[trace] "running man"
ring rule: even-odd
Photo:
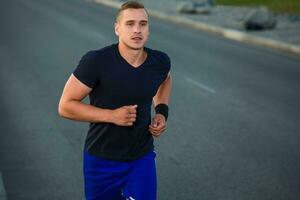
[[[80,121],[90,122],[89,128],[85,142],[83,155],[84,161],[83,165],[85,196],[87,200],[122,200],[126,199],[145,200],[156,200],[157,186],[155,158],[156,154],[154,150],[153,137],[158,137],[165,131],[168,114],[168,106],[172,83],[170,73],[170,60],[166,53],[145,47],[149,33],[148,13],[141,3],[134,1],[128,1],[122,5],[117,14],[115,24],[115,33],[118,37],[118,43],[96,50],[88,51],[82,58],[66,83],[58,107],[59,115],[65,118]],[[87,105],[81,101],[88,95],[91,103]],[[151,119],[151,110],[152,102],[155,109],[155,114]]]

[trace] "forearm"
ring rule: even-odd
[[[64,102],[60,102],[59,107],[59,115],[62,117],[74,120],[86,122],[105,122],[110,123],[111,121],[111,114],[112,110],[99,108],[91,105],[86,104],[80,101],[74,100],[69,100],[71,101]]]
[[[156,94],[153,99],[154,106],[155,106],[162,103],[165,104],[169,105],[169,100],[171,92],[172,84],[172,80],[171,76],[168,76],[168,77],[160,86]]]

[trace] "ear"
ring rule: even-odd
[[[119,35],[119,23],[117,22],[116,21],[114,25],[115,27],[115,33],[118,37]]]

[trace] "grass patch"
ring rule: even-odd
[[[279,13],[288,13],[293,14],[300,15],[300,0],[215,0],[215,3],[218,5],[226,5],[245,6],[265,6],[272,10],[273,11]]]

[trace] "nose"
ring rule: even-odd
[[[134,28],[134,32],[136,33],[140,33],[141,32],[141,28],[140,25],[136,25]]]

